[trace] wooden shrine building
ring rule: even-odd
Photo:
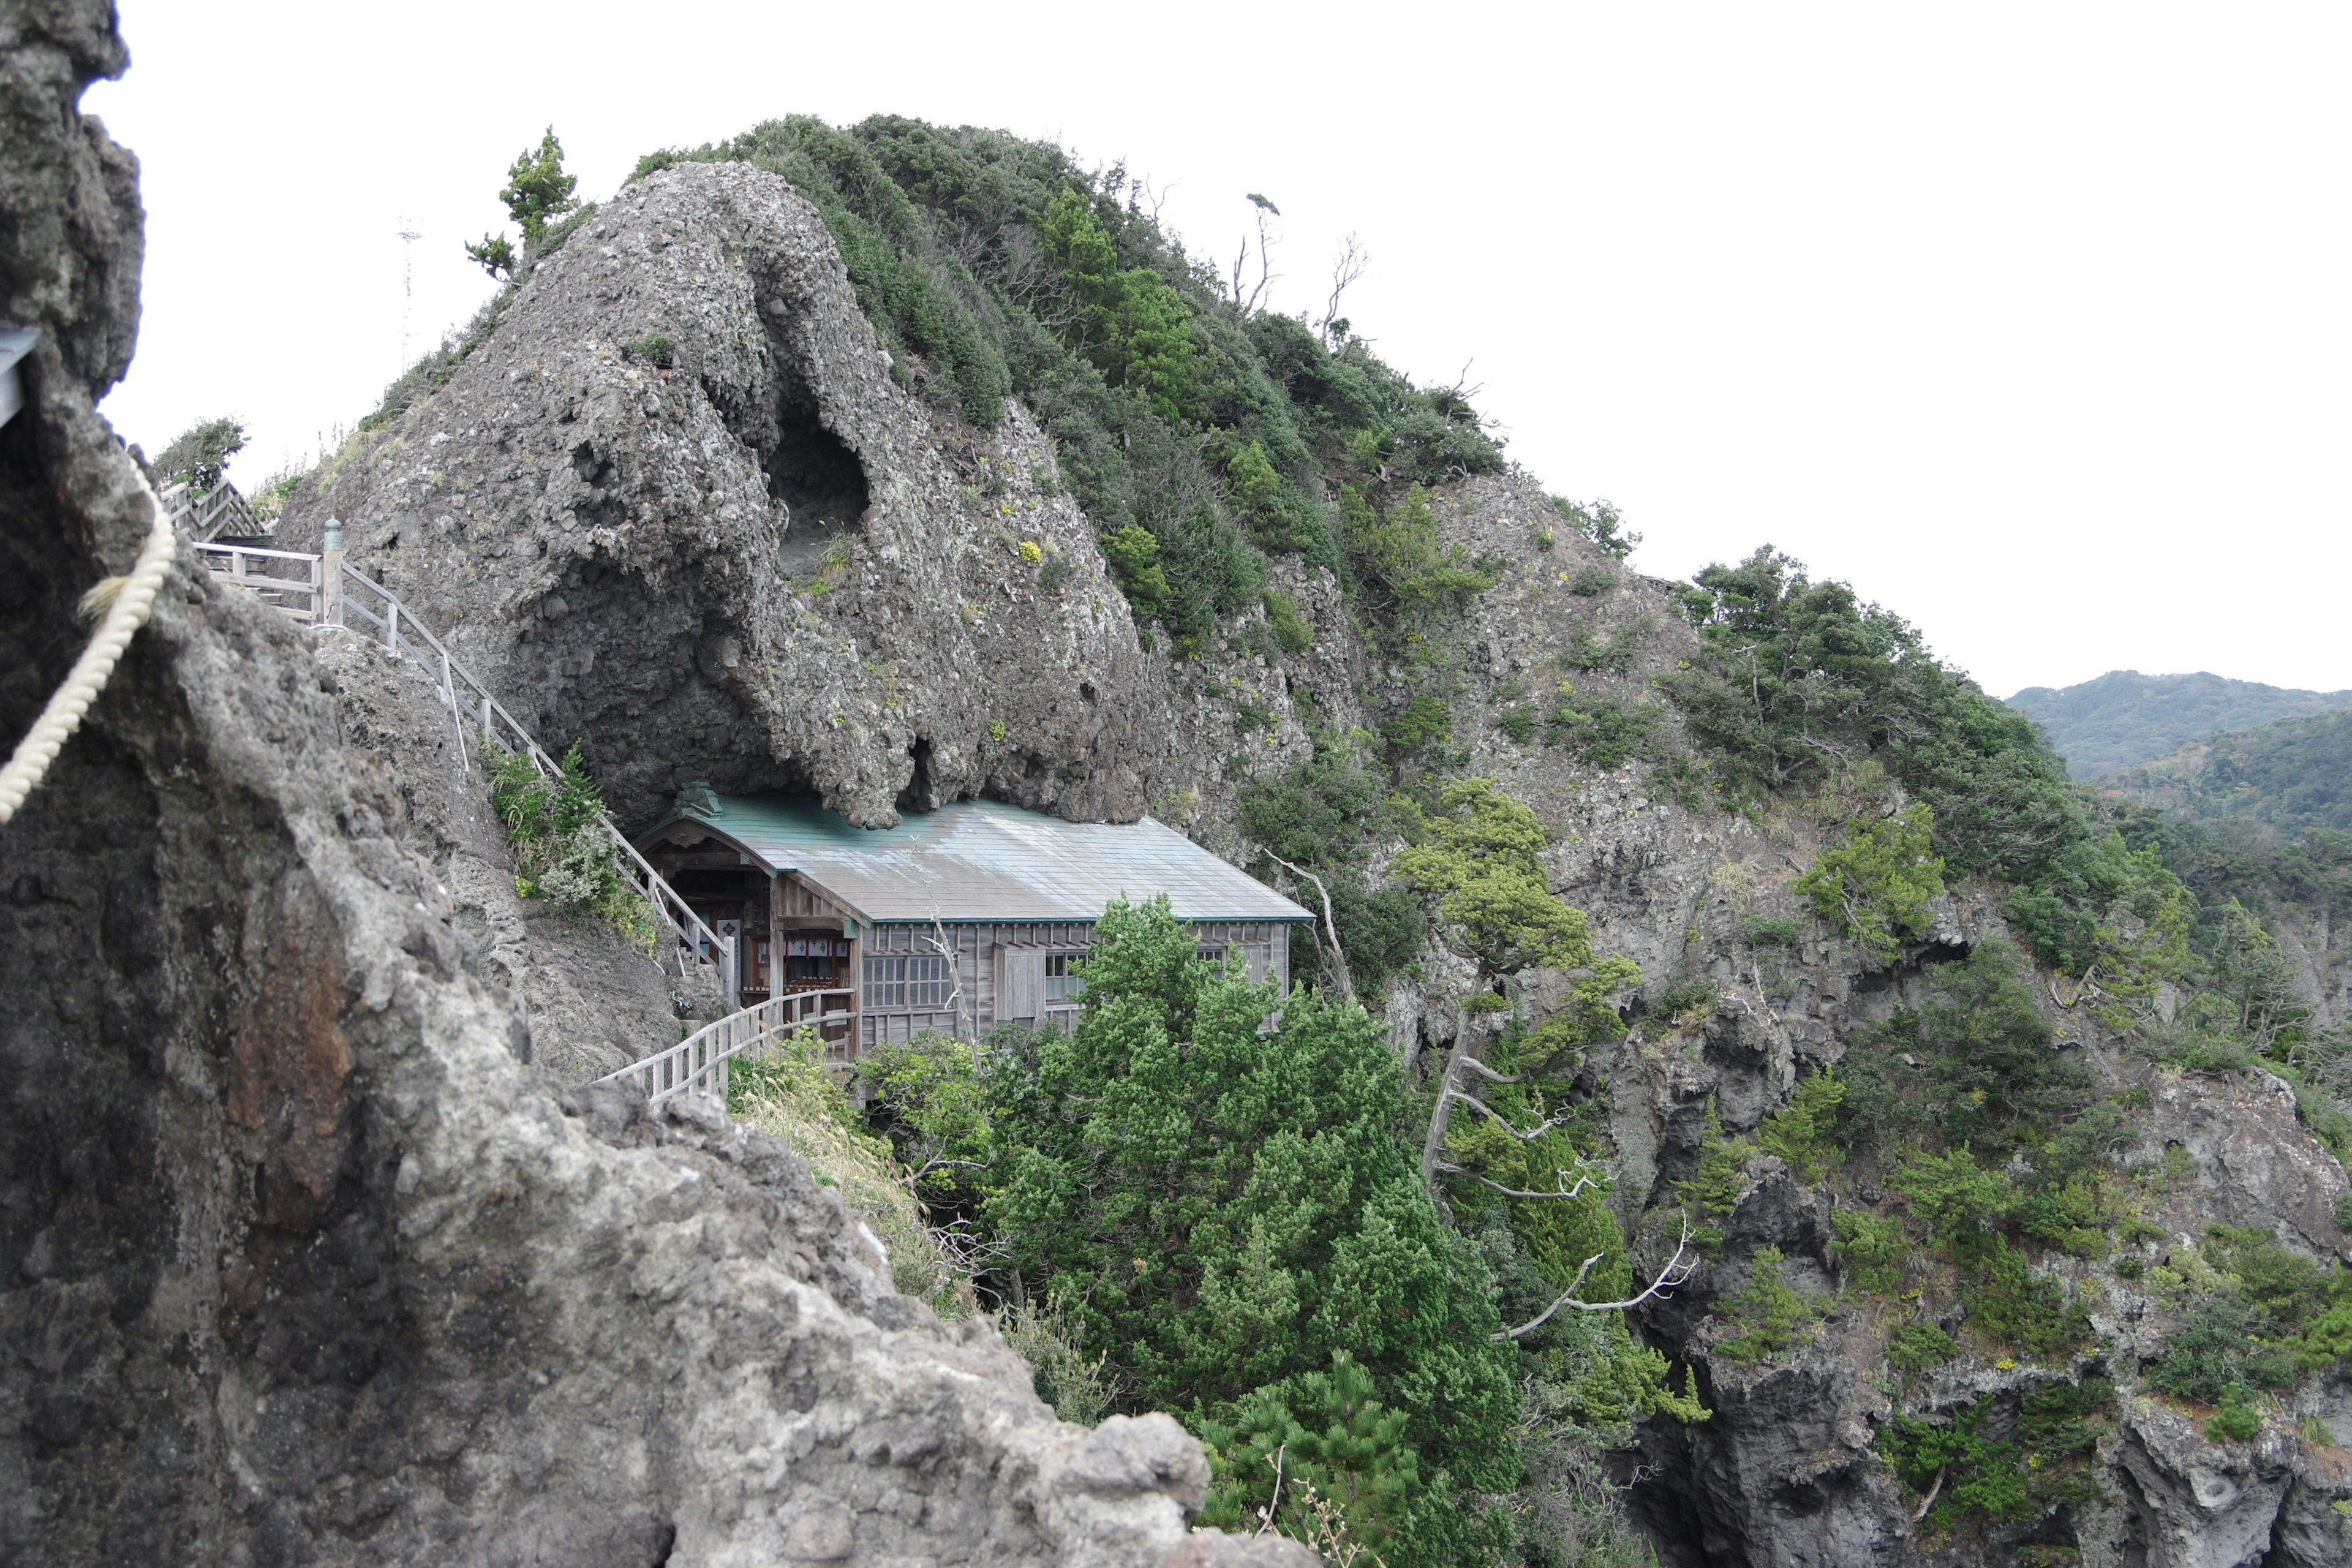
[[[814,802],[777,795],[720,796],[698,784],[681,792],[676,807],[636,842],[640,850],[721,935],[736,942],[741,1005],[793,991],[849,989],[858,1047],[902,1040],[933,1028],[976,1041],[1002,1023],[1066,1024],[1076,1016],[1085,954],[1104,909],[1120,895],[1139,902],[1165,892],[1177,917],[1195,926],[1203,957],[1242,956],[1253,979],[1288,984],[1290,928],[1311,919],[1307,910],[1160,823],[1079,824],[988,801],[960,801],[885,830],[863,830]]]

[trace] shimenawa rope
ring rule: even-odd
[[[0,825],[9,821],[41,779],[105,686],[132,637],[149,619],[155,597],[176,556],[176,536],[170,517],[143,474],[139,476],[141,489],[152,508],[154,522],[130,574],[103,579],[84,596],[79,610],[85,620],[104,613],[98,631],[0,773]]]

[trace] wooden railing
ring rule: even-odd
[[[853,990],[795,992],[719,1018],[675,1046],[596,1080],[639,1088],[653,1104],[680,1093],[693,1092],[726,1101],[730,1062],[754,1049],[781,1046],[793,1032],[803,1026],[814,1027],[824,1041],[827,1061],[845,1061],[855,1056]]]
[[[211,490],[199,496],[186,480],[163,490],[160,498],[175,526],[186,532],[194,543],[209,543],[226,531],[233,537],[252,538],[268,535],[273,530],[258,519],[235,487],[224,479],[216,483]]]
[[[356,571],[333,548],[327,556],[226,545],[197,544],[217,578],[244,586],[299,622],[312,626],[362,624],[392,652],[415,659],[434,680],[452,720],[461,764],[470,766],[467,724],[478,723],[478,736],[528,757],[541,776],[557,776],[561,766],[391,591]],[[621,874],[647,902],[671,935],[671,955],[682,978],[702,965],[715,967],[731,1008],[740,1003],[736,946],[709,927],[605,816],[598,823],[614,847]]]
[[[320,557],[305,553],[199,542],[193,545],[215,576],[252,592],[295,620],[306,624],[318,624],[326,605]]]
[[[457,732],[461,763],[466,760],[465,731],[468,720],[478,723],[480,735],[500,747],[525,755],[543,777],[558,776],[561,765],[402,603],[387,589],[342,562],[333,603],[337,624],[350,626],[354,619],[375,630],[387,648],[416,659],[436,679]],[[739,967],[733,943],[718,934],[662,877],[608,817],[600,816],[599,824],[615,848],[620,871],[669,929],[674,940],[673,956],[682,976],[701,963],[716,966],[730,1006],[739,1003]]]

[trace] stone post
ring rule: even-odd
[[[320,563],[321,578],[320,595],[317,605],[319,624],[339,626],[342,623],[341,579],[344,556],[341,523],[331,516],[326,522],[324,546]]]

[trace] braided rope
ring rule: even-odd
[[[154,600],[176,556],[176,536],[169,515],[142,474],[138,476],[141,489],[152,508],[153,524],[130,574],[106,578],[86,594],[80,607],[85,619],[103,609],[104,618],[92,639],[0,773],[0,826],[9,821],[37,784],[103,689],[133,636],[149,619]]]

